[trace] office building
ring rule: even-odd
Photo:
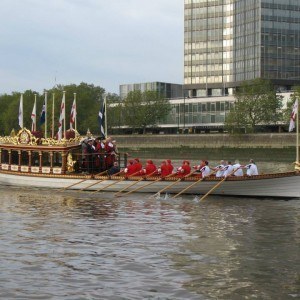
[[[119,86],[120,92],[120,96],[122,100],[126,98],[126,97],[129,92],[138,90],[142,92],[149,91],[155,91],[157,92],[165,98],[170,99],[182,97],[183,93],[183,85],[179,84],[160,82],[146,82],[148,83],[144,83],[124,84]]]
[[[184,49],[184,89],[189,91],[189,97],[198,97],[230,95],[243,81],[258,78],[270,79],[278,91],[290,90],[294,85],[300,85],[300,0],[185,0]]]

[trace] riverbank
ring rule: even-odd
[[[131,155],[143,158],[166,158],[189,159],[207,159],[211,160],[228,159],[232,160],[239,159],[247,162],[250,157],[260,161],[279,162],[291,162],[295,161],[295,134],[257,134],[239,135],[217,134],[202,134],[194,135],[141,135],[113,136],[117,141],[119,151],[123,152],[127,152]]]
[[[221,148],[225,147],[230,148],[277,148],[282,149],[288,147],[295,147],[295,142],[296,138],[294,133],[273,133],[271,134],[248,134],[240,135],[218,134],[197,134],[163,135],[126,135],[114,136],[118,143],[118,147],[135,149],[136,148],[140,149],[149,147],[154,148],[175,148],[186,147],[202,149],[203,148]]]

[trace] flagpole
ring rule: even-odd
[[[44,135],[46,139],[47,137],[47,93],[45,90],[45,102],[44,100],[45,106],[45,133]]]
[[[105,93],[104,97],[105,113],[104,111],[105,117],[105,138],[107,138],[107,104],[106,106],[107,102],[106,104],[107,100],[106,102],[107,98],[107,96]]]
[[[19,112],[19,125],[21,129],[24,127],[23,118],[23,94],[22,92],[20,97]]]
[[[74,93],[74,97],[75,109],[75,131],[77,131],[77,108],[76,97],[76,93]]]
[[[296,114],[296,162],[299,163],[299,101],[297,100],[298,102]]]
[[[55,105],[54,107],[55,101],[55,93],[53,93],[52,106],[52,138],[54,138],[54,113]]]
[[[66,104],[65,95],[66,91],[63,91],[64,107],[65,105],[63,113],[65,114],[63,116],[64,120],[64,139],[66,139],[66,113],[65,113],[66,111]]]
[[[33,127],[33,131],[36,131],[36,104],[37,94],[34,94],[35,98],[34,105],[34,112],[33,110],[34,117],[33,122],[34,120]]]

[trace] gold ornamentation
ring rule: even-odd
[[[74,167],[76,163],[77,162],[72,159],[72,155],[70,152],[67,156],[67,171],[71,173],[72,172],[74,172]]]

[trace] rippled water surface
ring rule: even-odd
[[[111,193],[90,194],[86,192],[34,190],[16,188],[0,187],[1,198],[0,215],[0,266],[0,299],[7,299],[238,299],[300,299],[300,200],[289,200],[226,198],[210,196],[202,203],[192,196],[173,199],[164,196],[158,199],[146,194],[137,194],[117,198]]]

